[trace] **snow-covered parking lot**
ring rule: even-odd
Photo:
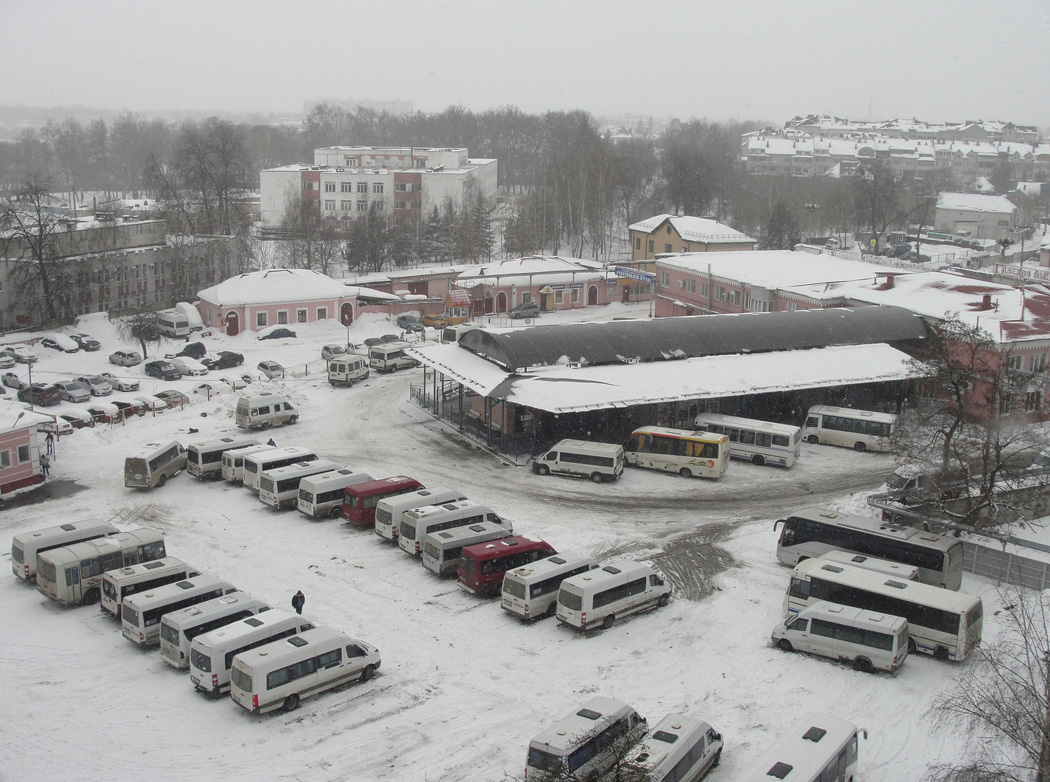
[[[124,455],[153,439],[203,440],[232,428],[233,393],[121,425],[80,430],[58,442],[51,481],[75,481],[79,492],[0,511],[3,537],[81,517],[112,520],[122,527],[149,526],[165,532],[169,552],[283,609],[298,588],[306,594],[304,614],[378,646],[384,663],[375,679],[308,700],[295,712],[255,718],[226,698],[212,702],[195,693],[186,673],[169,668],[155,652],[135,649],[95,607],[61,609],[12,576],[2,579],[0,778],[15,780],[62,774],[85,780],[132,775],[147,779],[493,780],[522,775],[529,739],[595,693],[626,700],[653,723],[674,710],[707,720],[725,735],[725,752],[712,780],[732,780],[803,711],[828,711],[868,729],[858,780],[917,780],[930,760],[956,758],[970,737],[931,733],[926,712],[934,696],[949,684],[957,666],[913,654],[897,676],[863,674],[825,660],[784,653],[769,645],[791,571],[776,562],[773,520],[796,507],[820,503],[865,513],[863,498],[893,467],[892,457],[809,445],[791,471],[734,462],[724,479],[709,482],[631,469],[615,485],[537,476],[474,448],[407,401],[414,372],[374,377],[349,389],[330,387],[314,362],[308,376],[252,386],[282,389],[302,411],[299,424],[270,431],[278,445],[308,445],[324,458],[362,468],[377,476],[408,474],[428,485],[454,486],[513,521],[516,533],[542,537],[562,551],[651,559],[677,584],[671,605],[585,638],[549,619],[528,627],[500,610],[498,601],[474,598],[371,533],[333,521],[311,522],[296,512],[273,512],[240,486],[197,482],[185,473],[149,494],[123,488]],[[206,339],[209,349],[242,351],[246,368],[268,358],[290,367],[317,360],[322,343],[345,341],[346,329],[335,324],[302,329],[297,341],[257,342],[247,335]],[[985,639],[995,636],[997,599],[993,586],[965,577],[963,589],[985,597]],[[389,324],[366,320],[351,327],[353,341],[392,330]],[[117,344],[100,326],[86,329],[104,341],[98,368]],[[84,358],[42,357],[41,372]],[[143,380],[143,393],[184,385]]]

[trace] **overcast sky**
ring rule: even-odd
[[[300,112],[306,100],[410,100],[417,110],[436,111],[454,103],[476,111],[509,104],[528,112],[581,108],[593,113],[770,120],[779,124],[796,114],[829,113],[854,119],[912,117],[933,121],[992,118],[1050,127],[1050,2],[1046,0],[751,0],[747,2],[692,0],[447,0],[443,2],[335,0],[184,0],[155,1],[0,0],[4,66],[0,84],[0,104],[92,107],[148,113],[153,110]]]

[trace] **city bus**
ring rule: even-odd
[[[234,483],[239,483],[243,482],[244,458],[248,455],[265,451],[277,450],[275,446],[263,445],[255,445],[236,449],[232,449],[223,453],[221,461],[221,474],[223,480]]]
[[[311,518],[322,518],[326,517],[337,518],[341,516],[344,491],[347,487],[374,480],[369,473],[345,467],[337,470],[325,472],[302,479],[299,485],[297,505],[299,511]]]
[[[616,620],[632,614],[666,606],[670,600],[672,588],[650,565],[632,560],[621,560],[598,569],[589,571],[564,580],[558,591],[556,614],[558,621],[582,631],[598,628],[609,629]]]
[[[408,476],[398,475],[352,486],[345,489],[342,507],[342,517],[352,524],[363,527],[374,526],[376,508],[379,502],[384,498],[414,491],[425,488],[422,483]]]
[[[248,454],[244,458],[242,478],[242,485],[258,494],[261,473],[299,462],[312,461],[318,458],[311,449],[293,446]]]
[[[118,619],[121,617],[121,607],[124,599],[131,595],[201,574],[197,569],[175,557],[166,557],[148,562],[109,571],[103,574],[100,610]]]
[[[92,604],[100,599],[103,573],[123,567],[163,558],[166,554],[164,536],[159,532],[144,527],[126,532],[47,551],[37,555],[37,589],[51,599],[66,605],[81,605]]]
[[[859,747],[858,734],[867,739],[867,731],[858,728],[849,721],[826,714],[812,713],[804,716],[744,773],[734,776],[740,782],[767,782],[771,779],[786,779],[792,782],[822,782],[826,780],[837,782],[855,779],[858,769]]]
[[[803,439],[812,444],[826,444],[852,448],[858,451],[892,451],[899,422],[898,415],[845,408],[818,405],[809,408],[802,432]]]
[[[499,592],[505,572],[558,553],[551,545],[542,540],[534,540],[521,536],[517,536],[468,546],[462,550],[458,570],[458,585],[467,591],[479,595],[491,595]]]
[[[696,429],[729,436],[731,458],[749,461],[756,465],[791,467],[800,456],[802,438],[801,427],[713,413],[702,413],[696,417],[694,424]]]
[[[780,562],[793,567],[806,558],[820,557],[832,550],[846,551],[918,567],[918,581],[952,590],[959,590],[962,579],[964,550],[962,542],[958,539],[884,521],[818,508],[805,508],[775,522],[774,529],[783,524],[777,547],[777,557]]]
[[[500,524],[489,522],[482,522],[426,534],[423,542],[422,561],[423,567],[443,577],[457,572],[462,549],[467,546],[478,544],[511,536],[513,532]]]
[[[592,557],[557,554],[507,572],[502,583],[501,608],[528,621],[555,616],[558,592],[563,580],[599,568],[598,564]]]
[[[454,528],[484,522],[489,522],[505,526],[508,530],[513,531],[511,522],[503,520],[487,506],[471,500],[463,500],[415,508],[402,513],[398,542],[399,547],[407,553],[418,556],[422,554],[422,544],[427,535]]]
[[[240,591],[235,591],[200,603],[165,614],[161,619],[160,632],[160,653],[163,660],[174,667],[184,669],[189,666],[190,649],[193,639],[208,632],[271,609],[268,604]]]
[[[721,477],[728,467],[730,452],[729,438],[724,435],[651,426],[635,429],[623,446],[627,463],[635,466],[676,472],[684,478],[697,477],[716,479]]]
[[[598,779],[614,766],[618,756],[624,756],[629,748],[645,734],[647,723],[631,706],[618,700],[596,695],[584,703],[582,707],[539,734],[530,741],[527,758],[526,779],[530,782],[551,782],[569,779]]]
[[[159,643],[161,620],[165,614],[220,597],[239,590],[226,581],[210,575],[201,575],[159,587],[148,592],[142,592],[124,601],[122,607],[122,634],[131,642],[141,646],[150,646]]]
[[[36,579],[37,556],[42,552],[117,534],[120,530],[108,523],[88,521],[79,521],[41,529],[13,536],[11,550],[12,571],[15,576],[28,582]]]
[[[230,682],[230,670],[233,659],[237,654],[313,628],[313,624],[303,617],[289,611],[278,609],[270,610],[197,636],[190,644],[190,679],[196,690],[211,698],[229,692]]]
[[[707,722],[682,714],[669,714],[655,725],[636,748],[632,749],[619,770],[619,778],[625,782],[697,782],[711,769],[719,766],[723,743],[722,736]]]
[[[425,506],[464,500],[466,496],[460,491],[438,486],[384,498],[376,505],[374,532],[386,541],[397,542],[402,515],[406,511]]]
[[[225,452],[237,449],[258,445],[256,439],[244,435],[232,434],[215,439],[191,444],[187,449],[187,472],[199,479],[219,479],[222,475],[222,459]]]
[[[809,605],[821,600],[855,607],[903,618],[908,622],[909,652],[922,652],[943,659],[962,661],[977,647],[981,639],[983,622],[983,605],[980,597],[941,588],[918,582],[901,580],[870,570],[816,558],[803,561],[794,568],[789,588],[784,600],[785,615],[796,614]]]
[[[298,500],[298,495],[301,479],[336,470],[340,466],[334,462],[323,459],[316,459],[311,461],[298,462],[284,466],[267,470],[260,474],[258,498],[264,505],[280,510],[296,507]]]

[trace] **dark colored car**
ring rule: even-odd
[[[189,342],[177,353],[173,355],[177,357],[188,357],[199,361],[206,355],[207,351],[203,342]]]
[[[62,389],[56,385],[44,383],[35,383],[25,388],[20,390],[17,395],[19,400],[23,402],[45,406],[49,406],[57,404],[62,401]]]
[[[59,417],[67,422],[75,429],[84,428],[90,426],[90,422],[82,418],[71,415],[60,415]]]
[[[296,338],[296,333],[290,329],[284,328],[277,328],[257,338],[260,340],[289,338]]]
[[[538,305],[533,302],[526,302],[518,305],[508,311],[508,316],[513,319],[524,318],[534,318],[540,316],[540,309]]]
[[[41,339],[39,344],[46,348],[63,352],[73,353],[79,351],[79,347],[74,343],[70,349],[70,343],[68,343],[64,346],[57,339],[45,337],[46,338]]]
[[[90,352],[96,351],[101,348],[101,343],[97,340],[84,333],[75,333],[70,335],[70,338],[79,345],[82,350]]]
[[[244,361],[243,355],[232,351],[221,351],[213,356],[206,356],[200,360],[209,370],[222,369],[240,366]]]
[[[418,317],[414,315],[402,314],[397,317],[396,321],[398,328],[406,331],[419,332],[424,331],[424,326]]]
[[[150,376],[160,379],[169,380],[177,380],[181,378],[181,372],[173,364],[168,361],[162,360],[154,360],[146,363],[144,366],[145,373]]]

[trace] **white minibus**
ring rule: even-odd
[[[200,575],[137,594],[123,601],[121,619],[123,636],[139,646],[150,646],[159,643],[161,618],[167,613],[210,600],[238,590],[226,581],[210,575]]]
[[[236,425],[241,428],[252,429],[257,428],[265,430],[275,425],[294,424],[298,421],[298,411],[289,401],[282,396],[274,394],[253,396],[241,396],[237,402],[235,414]]]
[[[908,623],[904,618],[824,601],[816,601],[776,626],[771,635],[772,641],[785,651],[796,650],[827,657],[851,664],[857,671],[868,672],[879,670],[895,673],[908,654]]]
[[[345,467],[311,476],[302,479],[299,485],[297,506],[299,511],[312,518],[341,518],[342,506],[345,488],[360,483],[374,480],[370,473]]]
[[[234,483],[242,483],[244,470],[244,458],[251,454],[272,450],[277,450],[275,446],[263,445],[255,445],[223,452],[221,463],[221,473],[223,480]]]
[[[336,470],[339,465],[328,460],[316,459],[311,461],[297,462],[290,465],[268,470],[260,474],[258,500],[267,506],[280,510],[292,508],[297,505],[300,481],[304,478]]]
[[[200,575],[200,571],[175,557],[166,557],[155,560],[109,571],[102,575],[100,610],[120,620],[123,600],[131,595],[195,576]]]
[[[314,452],[310,449],[302,447],[292,446],[249,454],[244,457],[242,480],[242,485],[258,494],[260,477],[262,472],[275,469],[299,462],[312,461],[318,458]]]
[[[385,540],[397,541],[402,516],[405,511],[431,505],[465,500],[466,496],[460,491],[441,486],[436,486],[406,493],[387,497],[378,502],[375,512],[375,533]]]
[[[119,568],[163,558],[166,554],[163,534],[150,529],[142,528],[47,551],[37,555],[37,589],[51,599],[66,605],[92,604],[100,599],[103,573]]]
[[[832,562],[849,564],[860,568],[877,572],[900,579],[912,581],[918,580],[919,568],[901,563],[840,550],[831,550],[821,555],[821,558]]]
[[[190,646],[190,678],[195,689],[210,697],[222,694],[229,690],[230,670],[234,655],[313,628],[313,624],[303,617],[292,612],[279,609],[273,609],[195,637]]]
[[[328,380],[331,385],[345,385],[350,388],[356,381],[367,379],[370,374],[369,362],[367,357],[356,355],[349,355],[330,359],[327,364]]]
[[[37,558],[40,553],[54,549],[117,534],[119,530],[111,524],[91,521],[78,521],[40,529],[14,536],[12,540],[11,549],[12,572],[18,577],[28,582],[35,580],[37,567]]]
[[[172,337],[184,337],[189,335],[191,331],[189,319],[187,315],[176,309],[170,309],[157,312],[156,328],[157,332]]]
[[[617,480],[623,472],[624,464],[624,450],[622,445],[566,439],[559,442],[546,452],[536,457],[533,462],[533,471],[540,475],[557,474],[588,478],[596,483]]]
[[[186,451],[178,441],[168,442],[154,442],[146,444],[141,451],[125,460],[124,477],[125,487],[147,489],[164,486],[168,478],[183,470],[186,466],[187,460]]]
[[[749,461],[756,465],[791,467],[800,455],[802,438],[801,428],[797,426],[711,413],[702,413],[695,418],[694,424],[697,429],[727,435],[730,441],[731,458]]]
[[[461,552],[463,547],[511,536],[512,532],[502,525],[489,522],[478,523],[430,533],[424,537],[422,549],[422,566],[443,577],[457,573]]]
[[[639,740],[646,731],[646,720],[627,704],[611,698],[596,696],[587,701],[581,708],[542,732],[530,741],[527,758],[526,777],[530,782],[551,782],[569,779],[598,779],[616,763],[618,757],[625,756],[629,747]]]
[[[858,768],[859,747],[858,733],[867,738],[867,733],[846,720],[825,714],[813,713],[804,716],[753,765],[743,773],[735,776],[736,782],[767,782],[771,779],[785,779],[794,782],[821,782],[825,780],[855,780]]]
[[[486,521],[501,524],[512,531],[511,522],[505,522],[488,507],[471,500],[462,500],[438,505],[424,506],[403,512],[398,537],[398,546],[406,552],[415,555],[421,555],[423,539],[429,534],[439,531]]]
[[[369,681],[382,664],[378,649],[362,641],[354,639],[330,627],[319,627],[235,656],[231,671],[231,695],[234,701],[253,713],[264,713],[281,708],[290,712],[298,707],[300,700],[344,685],[354,680]]]
[[[899,420],[897,415],[821,405],[810,407],[802,431],[803,439],[812,444],[826,444],[852,448],[858,451],[889,451],[893,449]]]
[[[555,616],[558,592],[562,582],[566,579],[599,568],[598,563],[590,556],[575,557],[565,554],[557,554],[507,572],[503,580],[501,598],[501,608],[526,620],[534,620]]]
[[[369,350],[369,359],[370,367],[380,372],[392,372],[405,368],[411,368],[418,365],[417,361],[405,353],[405,349],[410,347],[409,343],[401,342],[390,342],[372,346]]]
[[[679,714],[669,714],[655,725],[636,748],[632,749],[619,770],[619,778],[627,782],[697,782],[705,776],[709,770],[719,765],[723,744],[722,736],[708,723],[690,716]]]
[[[446,326],[442,331],[440,337],[440,343],[445,344],[456,343],[466,332],[480,328],[479,325],[471,323],[462,323],[460,324]]]
[[[630,560],[622,560],[562,581],[558,594],[556,616],[560,622],[584,631],[599,627],[607,629],[619,618],[668,604],[672,588],[650,565]]]
[[[224,436],[216,439],[190,444],[187,449],[187,472],[199,479],[219,479],[222,474],[222,460],[225,452],[259,444],[251,437],[237,434]]]
[[[634,430],[623,446],[627,463],[638,467],[676,472],[683,477],[720,478],[727,470],[731,455],[728,436],[709,433],[650,426]]]
[[[240,591],[235,591],[200,603],[165,614],[161,620],[160,633],[160,652],[163,660],[176,668],[187,668],[189,664],[190,649],[193,639],[208,632],[272,609],[268,604]]]

